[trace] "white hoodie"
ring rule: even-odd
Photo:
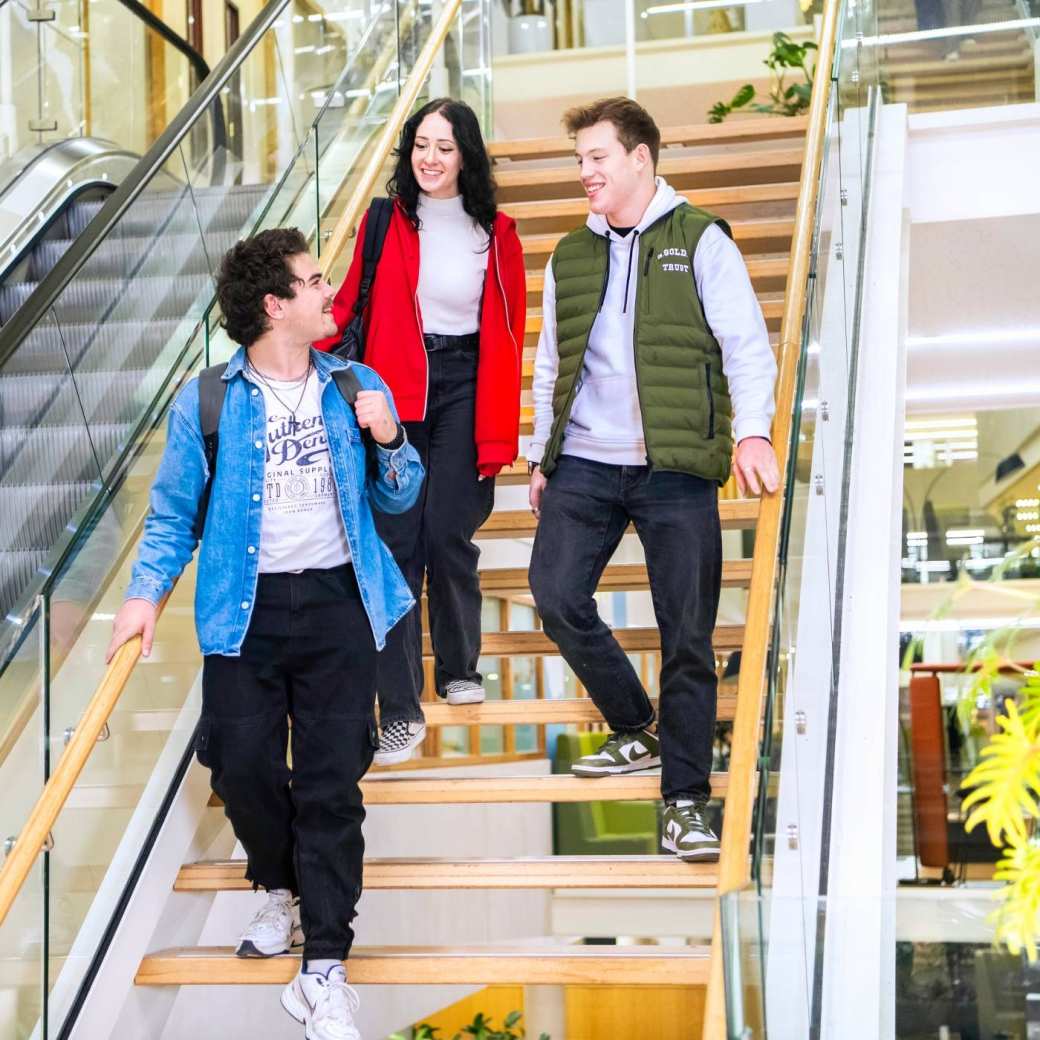
[[[609,235],[611,252],[608,282],[602,306],[594,322],[561,452],[614,465],[647,465],[647,459],[636,382],[633,336],[639,253],[639,233],[685,201],[661,178],[656,178],[657,190],[636,228],[623,238],[612,232],[604,216],[590,213],[586,224],[597,236]],[[733,407],[735,443],[750,436],[769,437],[774,408],[775,360],[760,307],[738,246],[715,224],[703,233],[694,256],[694,279],[708,324],[719,343]],[[552,398],[559,365],[555,313],[555,289],[551,259],[546,268],[543,295],[543,324],[536,355],[533,385],[535,412],[534,433],[528,449],[528,461],[540,462],[552,425]]]

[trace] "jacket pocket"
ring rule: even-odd
[[[715,435],[715,405],[711,379],[711,364],[706,362],[704,366],[705,372],[707,402],[708,408],[707,435],[708,440],[714,439]]]

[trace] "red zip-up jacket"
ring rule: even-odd
[[[499,212],[494,221],[479,328],[479,344],[474,431],[479,473],[490,478],[514,461],[518,453],[521,375],[526,315],[526,282],[522,250],[514,220]],[[390,389],[402,421],[422,421],[427,413],[428,369],[417,289],[420,258],[420,237],[400,204],[396,201],[366,311],[364,362],[380,374]],[[352,317],[362,274],[362,251],[368,214],[358,230],[353,260],[332,307],[340,334],[313,344],[319,350],[334,349]]]

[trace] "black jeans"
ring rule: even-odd
[[[199,761],[211,769],[213,790],[224,800],[225,812],[248,857],[247,877],[256,887],[289,889],[300,896],[306,958],[346,958],[353,940],[352,922],[362,886],[364,808],[359,782],[370,765],[376,744],[374,710],[377,652],[351,564],[336,569],[260,575],[251,622],[239,657],[207,655],[204,662],[202,712],[196,746]],[[291,716],[292,770],[286,759]]]
[[[530,568],[530,584],[545,629],[615,732],[640,730],[654,722],[654,708],[629,660],[598,613],[593,595],[601,575],[631,520],[644,547],[653,604],[661,636],[659,723],[663,767],[662,794],[665,799],[709,797],[717,690],[713,639],[721,582],[721,536],[716,484],[691,475],[650,470],[645,466],[616,466],[563,455],[546,488]]]
[[[397,516],[375,512],[377,531],[394,556],[418,602],[426,578],[430,634],[435,658],[435,687],[442,696],[449,681],[465,679],[481,682],[477,666],[481,642],[481,596],[477,566],[480,552],[471,539],[493,509],[494,479],[478,480],[474,434],[477,358],[475,350],[439,349],[428,353],[429,375],[427,414],[423,422],[404,422],[410,442],[419,454],[427,474],[419,499],[410,510]],[[378,665],[378,694],[381,724],[396,720],[419,721],[423,718],[420,699],[423,687],[421,610],[417,606],[390,631]]]

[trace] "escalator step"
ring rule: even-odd
[[[50,555],[48,550],[0,550],[0,616],[6,616]]]
[[[238,234],[237,229],[207,231],[204,251],[200,234],[168,234],[138,237],[121,236],[98,247],[78,274],[76,279],[127,279],[143,268],[145,274],[153,274],[159,265],[166,276],[188,271],[206,274],[210,262],[216,264],[225,251],[237,240]],[[70,239],[53,239],[38,243],[31,256],[28,273],[30,278],[39,280],[55,265],[71,244]]]
[[[0,484],[0,495],[4,503],[4,512],[0,522],[0,550],[49,550],[56,542],[77,509],[98,486],[96,481],[71,481],[65,482],[12,485]]]
[[[53,323],[34,329],[23,341],[3,369],[3,374],[67,374],[70,364],[77,373],[87,371],[118,370],[125,367],[146,368],[154,362],[182,324],[178,319],[158,319],[149,322],[128,321],[122,322],[110,321],[101,326],[94,323],[64,324],[59,331]]]
[[[144,403],[150,400],[161,384],[164,374],[148,369],[132,369],[118,372],[78,372],[75,382],[67,376],[53,374],[0,376],[0,402],[3,406],[5,426],[77,426],[85,421],[115,423],[129,421],[138,415]]]
[[[98,463],[104,466],[115,454],[129,433],[129,424],[95,423],[88,430],[83,426],[55,426],[7,427],[0,431],[0,486],[20,485],[54,481],[62,482],[91,480],[98,477]]]
[[[65,213],[66,229],[70,238],[76,238],[82,233],[90,222],[97,214],[107,200],[99,199],[95,200],[76,200],[67,209]]]

